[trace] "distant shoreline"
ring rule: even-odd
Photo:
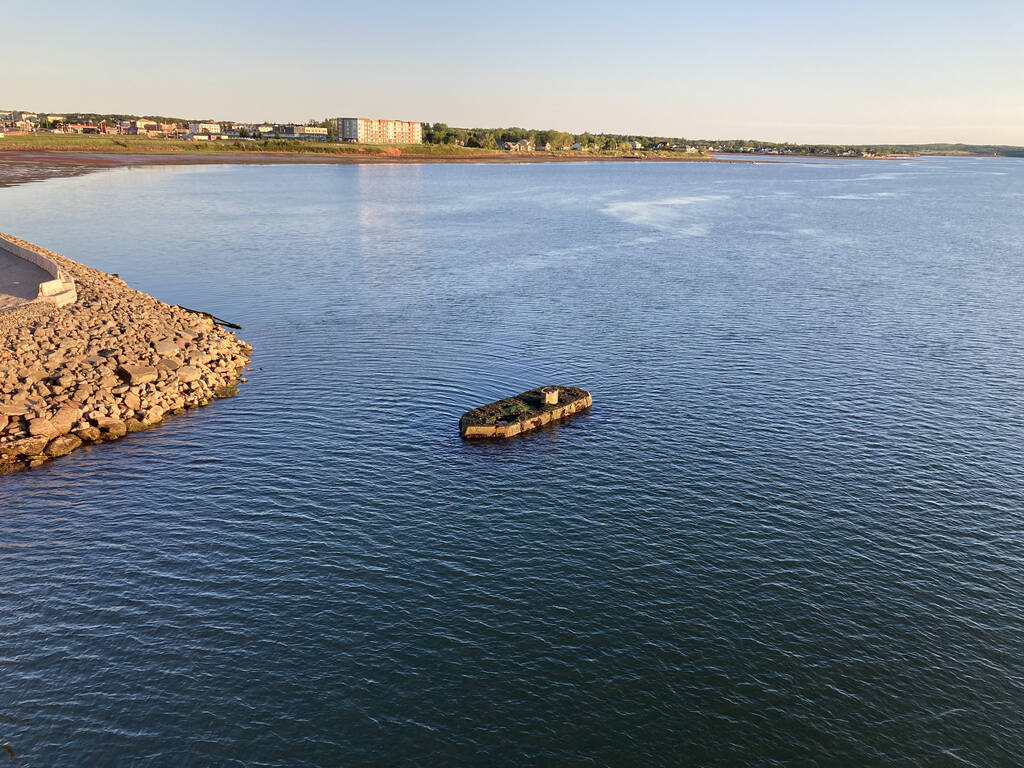
[[[712,160],[709,154],[655,150],[505,150],[468,147],[455,144],[357,144],[291,140],[245,141],[239,140],[195,141],[127,136],[97,135],[23,134],[0,137],[0,158],[36,156],[54,157],[68,155],[76,158],[100,156],[114,162],[115,158],[143,156],[153,158],[150,162],[164,164],[216,162],[323,162],[340,163],[413,162],[551,162],[618,159],[625,160],[658,159],[689,162]]]
[[[138,152],[5,149],[0,145],[0,161],[36,162],[41,161],[63,163],[91,162],[109,167],[145,164],[172,164],[177,165],[210,164],[324,163],[337,164],[452,163],[518,163],[620,161],[709,162],[729,162],[709,155],[622,154],[616,155],[493,151],[476,154],[440,153],[419,154],[408,150],[392,153],[383,150],[379,153],[317,153],[262,151]]]
[[[521,164],[594,162],[683,163],[800,164],[809,162],[824,163],[837,160],[915,160],[942,155],[910,157],[904,155],[867,158],[840,158],[816,155],[793,155],[789,156],[748,154],[682,155],[644,153],[615,155],[607,154],[486,151],[418,154],[413,150],[394,153],[389,146],[374,154],[367,152],[340,154],[320,152],[193,151],[164,152],[86,151],[48,149],[5,149],[0,142],[0,188],[55,178],[67,178],[115,168],[152,166],[218,165],[286,165],[319,164],[356,165],[436,164]],[[991,157],[984,154],[971,157]]]

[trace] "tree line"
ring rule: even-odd
[[[772,153],[796,155],[829,155],[858,154],[879,155],[908,154],[968,154],[1024,156],[1024,148],[1001,145],[936,144],[819,144],[763,141],[751,139],[694,139],[675,137],[582,132],[574,134],[556,130],[535,130],[516,127],[504,128],[456,128],[443,123],[423,123],[423,141],[430,144],[463,146],[487,149],[499,149],[506,143],[513,143],[526,139],[537,148],[549,147],[553,150],[566,150],[577,144],[583,148],[604,151],[618,151],[632,149],[635,142],[644,151],[689,147],[701,152],[744,153]]]

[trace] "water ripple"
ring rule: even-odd
[[[1024,751],[1018,713],[1024,705],[1024,619],[1022,326],[1018,302],[1024,288],[1024,171],[1018,160],[991,160],[990,174],[969,160],[930,160],[904,165],[857,161],[810,166],[580,164],[568,166],[234,167],[104,174],[0,190],[18,234],[121,275],[142,290],[241,322],[257,352],[242,395],[26,474],[0,478],[0,733],[25,767],[96,764],[208,766],[433,765],[1015,765]],[[547,382],[585,385],[596,396],[592,411],[570,422],[508,443],[466,444],[457,437],[457,417],[469,407]]]

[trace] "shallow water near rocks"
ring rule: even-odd
[[[797,164],[594,164],[133,168],[0,189],[0,228],[111,273],[149,294],[242,324],[255,361],[239,396],[0,482],[0,734],[23,766],[132,765],[1014,765],[1024,753],[1024,529],[1024,314],[1024,160],[928,159]],[[544,384],[582,385],[595,396],[592,411],[561,426],[502,444],[464,444],[457,434],[462,411]]]

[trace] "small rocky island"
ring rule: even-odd
[[[25,292],[22,280],[7,279],[6,303],[0,302],[0,474],[41,464],[87,444],[108,441],[157,425],[167,416],[236,394],[240,375],[250,361],[251,347],[216,322],[212,316],[164,303],[131,288],[117,276],[92,269],[17,238],[0,234],[0,250],[7,259],[18,259],[45,272],[36,290]],[[16,266],[19,279],[30,268]],[[16,274],[9,268],[0,277]]]
[[[534,430],[584,411],[592,405],[592,398],[589,392],[578,387],[564,386],[547,386],[532,390],[467,411],[460,419],[460,433],[464,439],[485,438],[508,438]]]

